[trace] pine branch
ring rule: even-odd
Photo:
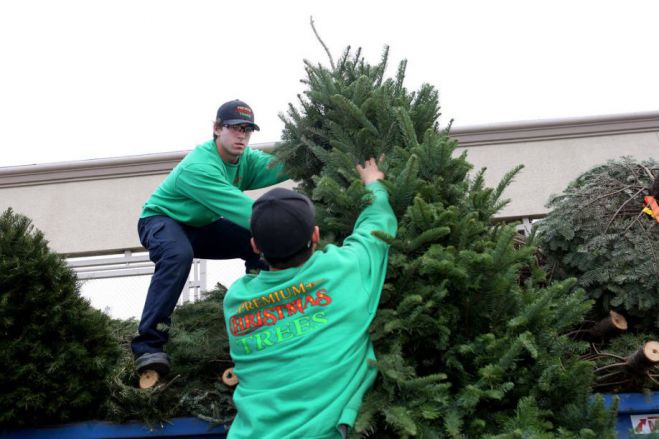
[[[615,219],[617,214],[621,211],[629,201],[634,200],[637,195],[641,193],[641,192],[646,189],[639,189],[634,195],[630,197],[619,207],[611,218],[608,222],[603,233],[604,235],[608,231],[609,227],[614,219]]]

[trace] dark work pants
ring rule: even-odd
[[[148,250],[151,261],[155,263],[155,269],[148,291],[139,327],[139,335],[132,340],[132,349],[136,358],[145,353],[162,352],[165,344],[168,340],[168,333],[158,328],[159,324],[170,325],[171,316],[180,295],[186,284],[193,258],[214,259],[230,259],[239,258],[245,260],[246,271],[267,268],[257,254],[253,253],[249,242],[251,235],[248,230],[222,218],[206,226],[194,227],[180,223],[166,216],[159,215],[140,219],[138,223],[138,231],[141,244]]]

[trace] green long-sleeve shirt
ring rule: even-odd
[[[266,439],[299,438],[327,439],[340,437],[337,426],[341,424],[353,425],[364,394],[376,377],[376,369],[368,364],[368,359],[374,359],[373,347],[368,334],[368,329],[377,309],[387,267],[388,245],[371,234],[375,229],[394,235],[398,224],[388,201],[387,192],[379,181],[368,185],[374,196],[374,201],[360,215],[351,234],[340,247],[331,245],[322,251],[317,251],[302,266],[244,276],[231,286],[224,300],[224,310],[235,373],[240,381],[234,393],[234,400],[238,413],[229,430],[229,439],[254,438]]]
[[[246,148],[236,164],[225,163],[219,154],[215,141],[211,140],[198,146],[185,157],[172,171],[144,204],[141,218],[157,215],[166,215],[180,222],[197,227],[205,226],[223,217],[243,227],[248,229],[253,200],[241,191],[266,187],[287,180],[282,164],[271,166],[272,156],[261,151]]]

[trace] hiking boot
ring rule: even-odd
[[[166,376],[170,370],[170,360],[168,355],[163,352],[157,352],[153,353],[144,353],[135,360],[135,365],[139,373],[142,373],[147,370],[154,370],[162,377]]]

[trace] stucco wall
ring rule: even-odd
[[[523,168],[503,195],[512,201],[498,216],[506,217],[541,216],[547,213],[546,205],[551,195],[561,193],[569,183],[584,172],[611,159],[629,156],[642,160],[652,157],[659,161],[659,133],[640,133],[542,141],[523,143],[489,145],[467,148],[469,161],[478,169],[486,167],[486,183],[490,186],[495,186],[505,174],[519,164],[524,164]]]
[[[44,232],[54,250],[71,255],[108,253],[140,248],[136,231],[136,222],[143,202],[185,152],[181,152],[70,163],[0,168],[0,212],[9,207],[30,217],[35,225]],[[659,113],[655,114],[504,125],[457,130],[453,134],[460,142],[457,155],[467,148],[468,159],[476,168],[487,167],[486,180],[489,186],[494,186],[507,171],[520,164],[526,165],[504,195],[513,201],[501,212],[500,217],[541,216],[546,213],[545,205],[551,195],[561,192],[575,177],[594,166],[626,154],[641,159],[653,158],[659,161]],[[252,197],[259,196],[262,190],[248,193]],[[292,187],[290,180],[285,186]]]
[[[4,189],[0,189],[0,210],[4,211],[8,207],[31,218],[34,225],[45,233],[52,249],[61,253],[78,255],[100,253],[113,253],[128,249],[136,250],[141,248],[137,235],[136,227],[143,203],[166,175],[162,174],[137,177],[117,178],[92,181],[83,181]],[[265,190],[246,191],[250,197],[257,198]],[[293,187],[293,182],[284,182],[280,186]]]

